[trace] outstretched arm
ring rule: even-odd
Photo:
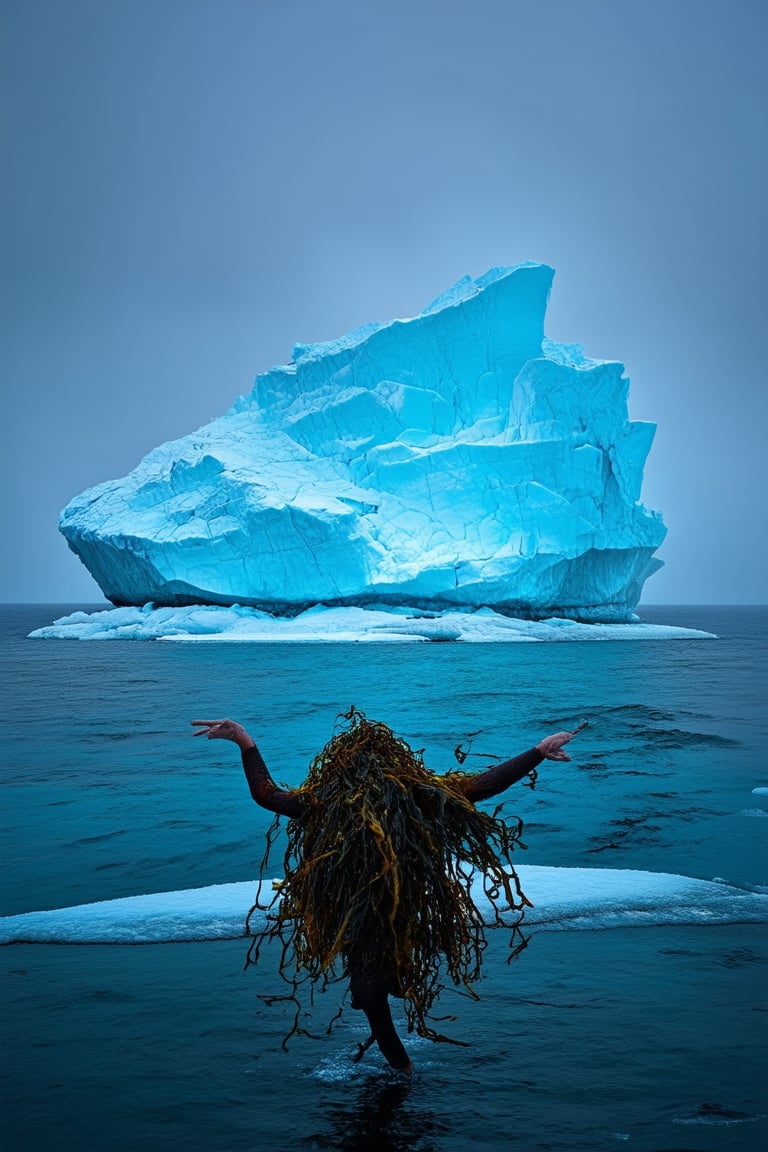
[[[493,766],[485,772],[466,779],[464,790],[468,798],[474,802],[487,799],[503,791],[532,771],[545,759],[561,761],[569,761],[570,757],[563,749],[566,743],[586,725],[582,724],[572,732],[560,732],[547,737],[533,748],[512,759]]]
[[[194,736],[204,735],[209,739],[225,739],[237,744],[241,752],[243,766],[252,797],[257,803],[271,811],[291,817],[296,817],[302,815],[302,804],[300,798],[294,793],[279,789],[270,775],[263,759],[254,741],[242,726],[231,720],[191,721],[192,725],[198,728]]]

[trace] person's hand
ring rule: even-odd
[[[245,729],[239,724],[229,719],[221,720],[202,720],[192,721],[191,724],[198,729],[192,736],[205,736],[209,739],[222,739],[231,741],[237,744],[241,749],[251,747],[254,742]]]
[[[546,759],[558,761],[570,761],[571,757],[563,750],[564,746],[580,731],[587,725],[583,723],[571,732],[560,732],[549,736],[545,738],[536,746]]]

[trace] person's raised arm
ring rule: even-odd
[[[582,724],[572,732],[561,732],[546,737],[533,748],[514,758],[494,766],[480,774],[466,778],[463,790],[469,800],[476,802],[487,799],[501,792],[530,773],[545,759],[560,761],[569,761],[570,757],[563,749],[573,736],[586,725]]]
[[[243,767],[252,797],[260,805],[271,811],[290,817],[300,816],[302,812],[302,804],[298,795],[278,788],[268,771],[265,763],[253,739],[241,725],[229,719],[213,721],[191,721],[192,725],[198,729],[193,736],[205,735],[208,739],[224,739],[235,743],[241,751]]]

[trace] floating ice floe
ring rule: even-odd
[[[517,869],[525,894],[535,907],[526,910],[525,925],[545,930],[589,929],[684,924],[715,924],[768,921],[768,894],[746,891],[721,882],[699,880],[678,875],[629,870],[521,866]],[[111,943],[130,944],[242,938],[246,914],[253,903],[257,888],[253,880],[188,890],[156,893],[0,918],[0,943]],[[480,911],[492,922],[490,905],[483,892],[481,877],[474,884],[473,896]],[[264,881],[262,901],[272,896],[272,881]],[[254,928],[264,921],[254,916]]]
[[[343,642],[348,641],[415,642],[426,641],[505,642],[690,639],[713,638],[711,633],[678,627],[637,622],[614,624],[586,623],[560,618],[533,621],[508,617],[486,607],[471,611],[431,612],[412,607],[383,608],[333,607],[318,605],[292,617],[282,617],[239,605],[228,607],[192,606],[179,608],[146,606],[126,607],[91,613],[75,612],[31,633],[34,638],[217,641],[285,642]]]

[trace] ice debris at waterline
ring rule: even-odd
[[[586,929],[681,924],[758,923],[768,921],[768,895],[739,889],[720,881],[706,881],[673,874],[628,870],[518,866],[517,871],[525,894],[534,906],[526,910],[525,925],[543,930]],[[0,943],[123,943],[130,944],[238,938],[244,936],[244,923],[256,890],[255,882],[247,881],[194,889],[150,894],[0,918]],[[490,925],[494,923],[493,910],[483,892],[482,877],[473,881],[473,900]],[[267,879],[263,891],[268,892],[272,882]]]
[[[417,603],[421,607],[495,607],[525,618],[563,617],[603,621],[629,620],[646,578],[661,565],[653,556],[666,534],[661,517],[640,503],[642,472],[656,426],[627,419],[628,384],[621,363],[588,359],[580,347],[544,338],[544,317],[554,270],[531,262],[460,280],[414,319],[368,324],[335,341],[294,347],[292,362],[257,377],[251,394],[239,398],[226,414],[192,434],[153,450],[127,478],[101,484],[77,496],[62,513],[60,529],[110,601],[118,605],[243,604],[277,612],[300,611],[313,604]]]
[[[142,608],[126,607],[89,613],[78,611],[32,632],[30,637],[47,639],[144,640],[275,642],[340,642],[363,641],[390,642],[460,641],[467,642],[514,642],[616,640],[712,639],[712,633],[672,626],[637,623],[598,624],[555,618],[538,621],[510,618],[485,607],[469,613],[458,610],[431,613],[405,607],[385,608],[329,607],[318,605],[293,617],[277,617],[262,611],[237,605],[228,608],[205,606],[155,608],[148,604]]]

